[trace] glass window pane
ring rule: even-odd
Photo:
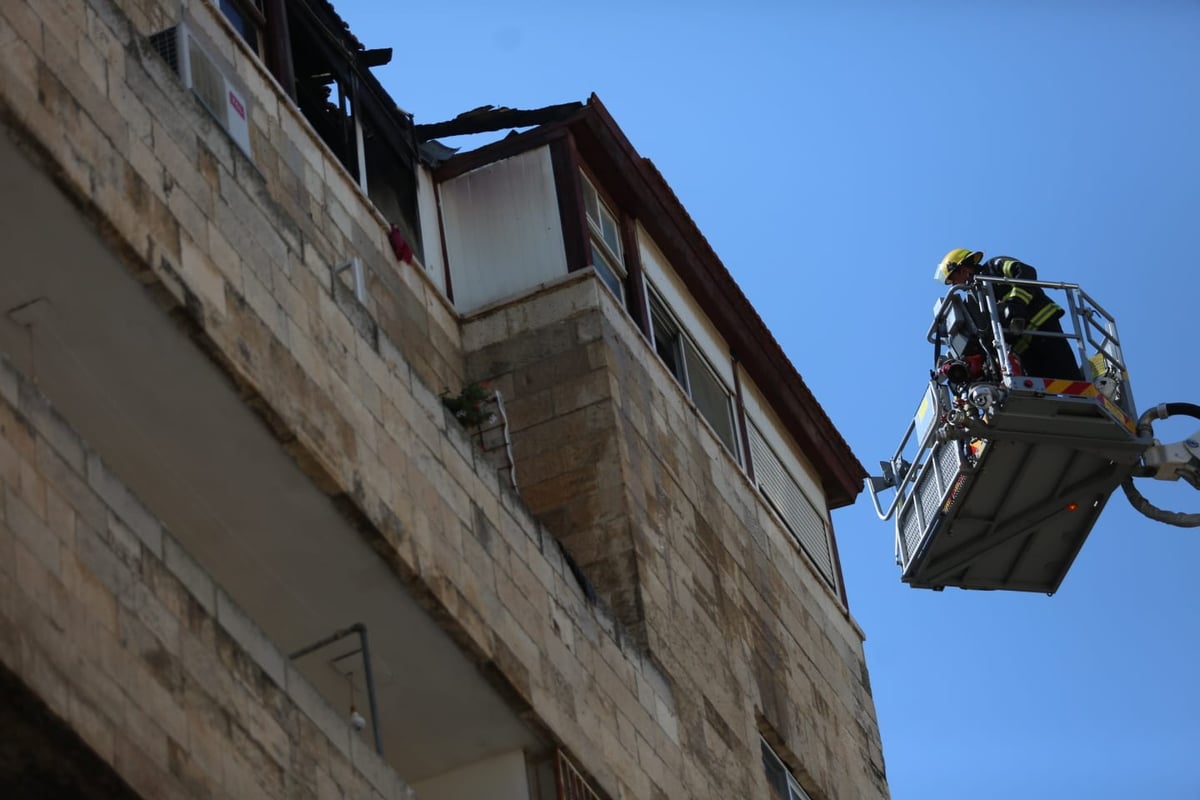
[[[677,381],[686,389],[686,378],[681,349],[681,334],[678,327],[663,305],[651,293],[649,300],[654,347],[659,356]]]
[[[622,251],[620,239],[619,229],[615,219],[605,211],[602,215],[601,224],[601,234],[604,241],[610,249],[618,258],[622,258]]]
[[[585,177],[583,183],[583,190],[586,213],[590,221],[598,227],[600,218],[599,201],[597,193],[595,189]]]
[[[682,385],[685,380],[679,355],[679,339],[665,336],[661,337],[655,336],[655,350],[676,380]]]
[[[729,395],[723,385],[703,358],[690,342],[685,341],[684,346],[690,394],[698,409],[732,455],[738,460],[738,452]]]
[[[785,768],[764,740],[761,745],[762,760],[768,783],[773,790],[775,795],[783,800],[789,800],[788,794],[787,773]]]
[[[603,202],[594,186],[586,176],[582,176],[582,185],[586,215],[594,233],[607,248],[619,264],[623,261],[623,255],[620,238],[620,228],[616,217]]]
[[[791,800],[811,800],[810,796],[806,793],[792,775],[788,773],[788,780],[789,788],[791,791]]]
[[[592,261],[598,275],[604,283],[613,293],[621,304],[624,305],[624,297],[623,282],[614,269],[609,259],[604,254],[593,239],[591,245]]]
[[[237,5],[233,0],[220,0],[219,6],[221,11],[256,53],[258,52],[258,32],[254,23]]]
[[[768,783],[771,787],[775,795],[784,800],[811,800],[810,796],[804,791],[795,778],[764,739],[760,739],[762,760]]]

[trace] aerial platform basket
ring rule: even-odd
[[[1003,589],[1052,593],[1057,590],[1112,492],[1134,471],[1147,442],[1137,437],[1127,419],[1090,397],[1014,395],[968,438],[939,440],[934,426],[926,430],[924,446],[906,473],[896,506],[896,549],[904,581],[917,588]],[[949,397],[942,386],[932,384],[921,406],[938,414],[948,410]]]
[[[1073,342],[1088,380],[1061,380],[1020,375],[1006,351],[1003,330],[988,330],[989,320],[999,320],[991,287],[986,283],[974,289],[979,306],[991,313],[968,312],[963,296],[955,290],[939,304],[929,337],[935,346],[935,364],[944,365],[987,341],[993,373],[947,379],[948,370],[934,370],[917,411],[892,459],[882,464],[884,476],[870,478],[869,487],[877,511],[883,520],[895,516],[896,555],[904,581],[916,588],[1000,589],[1055,593],[1114,490],[1138,468],[1139,459],[1153,440],[1138,434],[1132,398],[1113,320],[1076,286],[1038,283],[1065,292],[1071,321],[1061,336]],[[886,509],[881,507],[880,494],[895,491]]]

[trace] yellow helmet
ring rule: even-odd
[[[935,273],[935,279],[950,284],[950,276],[958,267],[966,266],[973,269],[979,266],[984,254],[979,251],[974,251],[964,248],[957,248],[948,252],[939,264]]]

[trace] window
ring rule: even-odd
[[[293,3],[288,0],[210,0],[237,32],[262,59],[320,137],[384,217],[398,226],[419,259],[423,255],[417,196],[417,156],[412,119],[394,103],[369,70],[390,59],[391,49],[367,50],[345,26],[329,3]],[[284,6],[296,12],[276,15],[273,10]]]
[[[710,365],[653,289],[648,287],[647,294],[653,346],[660,358],[728,450],[740,462],[730,395]]]
[[[687,377],[683,355],[683,335],[673,318],[655,294],[650,293],[648,297],[653,338],[652,343],[656,352],[678,382],[687,389]]]
[[[265,19],[262,8],[262,0],[219,0],[219,6],[221,11],[228,20],[238,31],[256,54],[262,55],[261,40],[261,33],[265,25]]]
[[[619,224],[614,214],[603,202],[594,186],[584,175],[582,181],[585,208],[590,230],[590,247],[593,265],[601,279],[623,305],[625,301],[624,288],[624,263]]]
[[[763,738],[761,744],[762,760],[768,783],[774,791],[775,796],[784,800],[811,800],[810,796],[806,793],[795,778]]]
[[[759,490],[830,585],[836,585],[833,561],[828,532],[824,519],[776,454],[767,443],[765,438],[757,426],[751,422],[748,426],[751,455],[754,467],[754,478]]]
[[[417,170],[411,119],[395,106],[369,72],[369,53],[351,49],[355,41],[347,30],[341,38],[335,38],[330,21],[321,19],[311,6],[301,3],[294,7],[307,11],[288,16],[288,32],[297,105],[312,127],[384,217],[399,227],[419,258],[421,249],[417,196]]]

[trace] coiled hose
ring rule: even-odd
[[[1136,510],[1151,519],[1178,527],[1200,527],[1200,513],[1187,513],[1167,511],[1154,506],[1133,485],[1133,476],[1129,476],[1121,485],[1126,497]],[[1184,415],[1200,419],[1200,405],[1188,403],[1170,403],[1159,405],[1144,413],[1139,419],[1137,431],[1139,435],[1152,435],[1152,423],[1154,419],[1163,419],[1176,415]]]

